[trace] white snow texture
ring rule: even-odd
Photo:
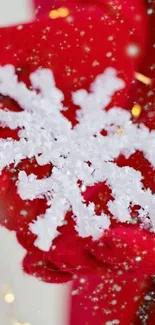
[[[39,69],[30,75],[33,90],[29,90],[24,83],[18,81],[14,66],[8,65],[0,68],[0,93],[13,99],[22,107],[22,112],[13,112],[0,109],[0,122],[2,127],[8,126],[11,130],[20,127],[19,136],[20,140],[16,141],[12,139],[0,139],[0,170],[14,162],[16,167],[21,159],[35,157],[39,165],[52,164],[53,168],[50,176],[40,180],[33,174],[28,176],[25,171],[19,171],[17,186],[18,192],[23,200],[47,197],[47,208],[45,214],[40,216],[30,224],[30,229],[37,237],[35,244],[40,250],[49,251],[53,241],[59,234],[57,228],[63,225],[66,212],[71,208],[76,224],[76,230],[82,238],[90,236],[95,240],[100,238],[104,231],[110,227],[110,218],[103,213],[99,216],[95,212],[95,205],[91,202],[86,205],[82,195],[83,188],[102,182],[105,182],[111,188],[113,200],[108,202],[108,207],[113,216],[122,222],[130,221],[130,207],[135,204],[141,207],[139,214],[140,219],[144,226],[148,223],[149,215],[149,227],[155,231],[155,198],[150,189],[143,189],[141,173],[130,167],[119,167],[113,162],[121,153],[127,158],[137,150],[142,151],[145,157],[154,167],[155,163],[155,131],[150,131],[146,126],[133,124],[130,113],[120,108],[114,107],[108,111],[104,110],[110,102],[114,93],[124,88],[124,82],[117,77],[117,72],[112,68],[107,68],[91,85],[89,94],[84,88],[72,94],[72,101],[82,109],[77,110],[77,118],[79,123],[72,128],[71,122],[60,113],[63,109],[62,101],[64,97],[61,91],[56,88],[54,77],[51,71],[47,69]],[[103,129],[107,131],[106,137],[100,133]],[[80,179],[82,186],[77,185]],[[123,128],[123,133],[118,131]]]

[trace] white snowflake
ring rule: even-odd
[[[19,136],[20,140],[0,139],[0,170],[12,163],[16,166],[22,159],[35,157],[40,166],[49,163],[53,165],[51,176],[40,180],[34,174],[28,175],[23,171],[19,172],[19,179],[17,183],[18,192],[23,200],[47,197],[48,207],[44,216],[38,216],[37,220],[30,224],[30,230],[38,236],[34,244],[43,251],[48,251],[53,241],[59,234],[57,228],[63,225],[66,212],[71,208],[76,222],[76,229],[80,236],[85,237],[91,236],[97,240],[110,225],[109,217],[103,213],[99,216],[95,214],[95,206],[92,202],[86,205],[82,196],[83,190],[88,186],[92,186],[99,182],[106,182],[111,189],[114,200],[108,203],[109,211],[121,222],[130,221],[130,206],[137,204],[141,206],[140,219],[145,225],[145,218],[148,226],[148,215],[152,229],[155,230],[155,220],[154,216],[155,206],[155,198],[150,189],[143,189],[141,172],[129,167],[118,167],[113,161],[122,153],[127,158],[137,150],[143,151],[144,155],[154,168],[155,162],[155,131],[150,131],[143,125],[138,126],[132,123],[130,113],[120,108],[115,107],[108,111],[104,110],[109,104],[114,93],[124,87],[124,82],[118,78],[115,70],[111,68],[106,69],[103,74],[99,75],[90,87],[90,93],[83,89],[72,93],[73,103],[79,105],[81,109],[77,110],[77,118],[79,123],[73,128],[70,122],[60,113],[63,109],[62,101],[64,97],[62,93],[56,86],[52,72],[46,69],[39,69],[30,76],[33,90],[28,89],[24,83],[18,81],[14,67],[9,65],[0,68],[0,93],[8,96],[15,100],[24,111],[18,112],[13,112],[6,110],[0,110],[0,119],[2,127],[8,126],[11,130],[20,127]],[[107,131],[107,137],[100,134],[103,129]],[[78,184],[79,179],[82,184],[81,189]],[[123,129],[123,133],[119,129]]]

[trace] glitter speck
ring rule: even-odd
[[[78,290],[73,290],[71,293],[71,295],[77,295],[78,294]]]
[[[111,51],[110,53],[109,51],[106,55],[107,57],[111,57],[112,55]]]
[[[23,25],[18,25],[17,28],[19,30],[21,30],[23,27]]]
[[[28,216],[26,215],[28,214],[26,210],[21,210],[20,213],[20,215],[24,216]]]
[[[132,57],[134,57],[138,56],[138,55],[140,51],[140,49],[138,45],[136,44],[129,44],[126,49],[127,54]]]
[[[81,187],[81,192],[85,192],[86,190],[86,186],[83,184]]]
[[[139,81],[147,85],[149,85],[151,83],[151,79],[146,76],[145,76],[142,74],[138,72],[135,73],[135,78]]]
[[[118,304],[117,303],[117,300],[113,299],[115,300],[112,300],[111,304],[114,305]]]
[[[131,111],[133,116],[134,118],[135,116],[135,118],[140,116],[142,108],[141,107],[139,104],[135,104],[132,109]]]
[[[113,325],[120,324],[120,321],[118,320],[114,320],[110,321],[108,321],[107,320],[106,325]]]
[[[112,35],[108,37],[108,41],[112,41],[114,38]]]
[[[94,62],[93,60],[92,66],[94,67],[99,66],[99,63],[96,59]]]
[[[151,8],[147,10],[148,15],[151,15],[153,13],[153,9]]]
[[[138,255],[135,259],[137,263],[138,262],[142,260],[143,259],[139,256]]]
[[[153,300],[152,299],[152,297],[148,295],[147,294],[144,298],[144,300],[149,301]]]
[[[4,300],[6,303],[10,304],[14,302],[15,298],[15,296],[11,293],[9,293],[5,295]]]
[[[119,292],[121,289],[122,288],[118,285],[116,283],[113,287],[113,289]]]

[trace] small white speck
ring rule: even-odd
[[[80,34],[80,36],[84,36],[85,35],[85,31],[81,31]]]
[[[20,215],[25,216],[27,216],[28,212],[25,210],[21,210],[20,213]]]
[[[86,191],[86,187],[87,186],[83,185],[81,187],[81,192],[85,192]]]
[[[21,30],[23,27],[23,25],[18,25],[17,28],[19,30]]]
[[[108,41],[112,41],[114,38],[112,35],[108,37]]]
[[[115,299],[111,301],[112,306],[113,305],[116,305],[117,304],[117,300]]]
[[[120,286],[116,284],[113,286],[113,289],[117,291],[117,292],[121,291],[121,286]]]
[[[132,57],[135,57],[139,55],[140,51],[140,49],[138,45],[136,44],[129,44],[126,49],[127,54]]]
[[[94,67],[99,66],[99,63],[96,59],[94,62],[93,60],[92,66]]]
[[[120,321],[118,320],[111,320],[113,321],[108,321],[104,324],[107,325],[115,325],[120,324]]]
[[[153,300],[152,299],[152,297],[148,295],[147,294],[144,298],[144,300],[149,301]]]
[[[77,295],[78,294],[78,290],[72,290],[71,295],[74,296],[72,295]]]
[[[112,52],[107,52],[106,56],[109,57],[113,56],[112,55]]]
[[[68,23],[72,23],[74,19],[73,16],[69,16],[65,19]]]
[[[123,273],[122,269],[121,271],[120,269],[117,273],[118,275],[122,275]]]
[[[149,90],[151,91],[148,91],[147,96],[149,97],[153,95],[153,91]]]
[[[153,9],[151,8],[147,10],[147,14],[150,15],[153,13]]]
[[[139,297],[137,296],[136,295],[133,299],[135,302],[139,300]]]

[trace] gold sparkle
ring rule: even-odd
[[[4,301],[9,304],[13,303],[15,299],[15,296],[11,293],[7,293],[4,298]]]
[[[124,134],[124,130],[120,128],[116,130],[115,133],[116,134],[120,134],[120,135]]]
[[[124,130],[123,129],[119,129],[118,132],[118,134],[122,135],[123,133],[124,135]]]
[[[51,10],[49,13],[49,16],[51,19],[64,18],[68,17],[70,13],[69,9],[65,7],[61,7],[58,9]]]
[[[134,118],[135,117],[136,118],[140,116],[142,108],[141,107],[139,104],[135,104],[132,109],[131,112]]]
[[[62,7],[58,9],[58,12],[61,18],[63,18],[67,17],[70,13],[69,9],[65,7]]]
[[[151,83],[151,79],[149,77],[145,76],[142,74],[138,72],[135,72],[135,78],[139,81],[147,85],[149,85]]]
[[[52,19],[56,19],[60,17],[59,16],[58,10],[51,10],[49,13],[49,17]]]

